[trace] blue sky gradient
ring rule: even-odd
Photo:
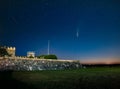
[[[13,46],[17,47],[16,48],[16,55],[20,56],[25,56],[27,53],[27,51],[35,51],[37,56],[38,55],[43,54],[47,54],[47,43],[49,39],[50,41],[50,52],[51,54],[55,54],[61,59],[83,59],[96,58],[96,60],[100,58],[120,58],[120,24],[120,1],[118,0],[35,0],[37,1],[31,0],[1,0],[0,3],[0,45]],[[79,37],[76,36],[77,32],[77,29],[79,29]]]

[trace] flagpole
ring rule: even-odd
[[[48,56],[50,54],[49,49],[50,51],[50,41],[48,39]]]

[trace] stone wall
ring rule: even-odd
[[[80,68],[82,67],[79,61],[69,60],[48,60],[42,59],[44,60],[40,59],[39,60],[35,59],[30,60],[26,59],[12,59],[9,58],[5,59],[1,59],[0,62],[0,70],[2,71],[6,70],[21,71],[27,71],[42,70],[56,70],[67,69]]]

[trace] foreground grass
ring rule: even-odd
[[[3,73],[1,74],[0,72],[0,79],[5,82],[1,82],[5,84],[6,84],[12,88],[19,89],[120,89],[120,67],[106,68],[108,67],[104,67],[100,68],[91,68],[81,69],[63,70],[57,70],[37,71],[28,72],[24,71],[25,72],[19,72]]]

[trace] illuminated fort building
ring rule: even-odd
[[[6,50],[11,57],[15,57],[16,48],[14,47],[6,47]]]

